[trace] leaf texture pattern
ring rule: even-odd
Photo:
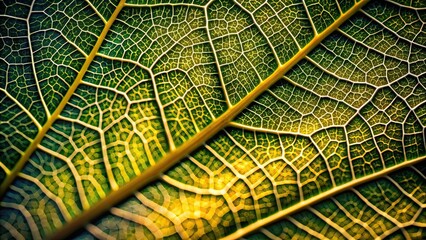
[[[309,207],[305,210],[293,215],[278,223],[270,225],[247,237],[247,239],[288,239],[294,237],[299,237],[305,239],[330,239],[334,238],[341,239],[371,239],[375,238],[386,239],[423,239],[425,235],[424,228],[425,206],[424,202],[425,196],[425,183],[424,166],[403,169],[375,181],[349,190],[315,205]]]
[[[426,237],[425,193],[426,117],[426,5],[421,1],[339,1],[319,0],[229,1],[90,1],[76,0],[71,3],[48,1],[4,1],[0,11],[0,65],[0,122],[1,238],[61,238],[71,235],[78,238],[120,239],[133,238],[285,238],[391,238],[421,239]]]

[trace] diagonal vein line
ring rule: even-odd
[[[132,195],[134,192],[158,179],[160,175],[196,149],[229,124],[231,120],[235,117],[259,96],[263,92],[275,83],[288,71],[301,60],[325,38],[339,27],[343,23],[370,0],[363,0],[358,2],[349,10],[343,14],[332,24],[322,32],[318,34],[304,47],[299,52],[283,65],[279,66],[275,72],[263,81],[251,92],[235,105],[229,108],[224,114],[217,118],[209,125],[183,144],[170,152],[154,165],[146,170],[138,176],[134,178],[117,190],[110,192],[108,196],[96,203],[89,209],[67,223],[50,237],[50,239],[62,239],[66,238],[102,214],[110,210],[110,208],[121,202]]]
[[[263,227],[276,222],[290,216],[290,215],[305,209],[313,205],[338,194],[351,189],[365,183],[367,183],[385,176],[400,169],[414,165],[421,162],[425,160],[425,157],[419,157],[385,169],[374,173],[364,177],[357,179],[336,187],[330,190],[298,203],[286,209],[280,211],[274,214],[260,220],[227,236],[221,240],[227,240],[238,239]]]
[[[21,157],[11,172],[6,178],[0,187],[0,200],[3,199],[6,192],[17,176],[29,159],[32,154],[37,148],[37,147],[52,125],[59,117],[59,115],[68,102],[71,97],[75,91],[82,81],[82,79],[89,67],[100,47],[105,37],[116,18],[123,7],[126,0],[121,0],[110,19],[107,22],[92,50],[86,59],[81,69],[75,79],[73,83],[61,101],[52,115],[48,119],[42,127],[25,152]]]

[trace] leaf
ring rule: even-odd
[[[78,238],[159,238],[168,237],[191,238],[237,238],[258,230],[266,236],[289,234],[293,236],[330,237],[335,230],[345,237],[362,238],[366,236],[422,238],[424,234],[424,174],[408,167],[414,164],[424,165],[426,129],[425,60],[424,4],[420,2],[367,1],[267,1],[131,2],[78,1],[68,4],[48,2],[23,3],[3,2],[0,52],[2,57],[1,114],[2,197],[0,217],[2,238],[54,238],[64,238],[76,232]],[[351,201],[362,205],[365,212],[378,215],[377,225],[353,212]],[[342,220],[334,219],[338,208],[365,229],[359,232]],[[416,181],[407,185],[406,180],[394,176],[401,173]],[[329,232],[307,222],[311,217]],[[376,199],[395,200],[395,204],[387,205]],[[403,192],[400,188],[421,189]]]
[[[309,207],[305,210],[288,217],[284,220],[261,229],[256,233],[247,237],[247,239],[287,239],[293,237],[321,239],[330,238],[345,239],[370,239],[374,238],[405,239],[423,239],[425,235],[425,223],[423,219],[425,215],[424,207],[424,200],[426,195],[424,167],[422,171],[416,167],[408,167],[377,180],[344,192],[315,205]]]

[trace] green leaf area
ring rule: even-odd
[[[426,0],[157,0],[2,0],[0,8],[0,239],[239,239],[426,239]]]

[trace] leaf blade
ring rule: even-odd
[[[322,202],[311,206],[305,210],[290,216],[274,224],[267,225],[255,234],[246,236],[249,239],[269,238],[273,239],[278,237],[285,238],[289,236],[296,236],[301,235],[305,238],[319,236],[331,238],[333,236],[350,239],[375,238],[388,239],[386,238],[399,237],[409,239],[420,239],[425,236],[424,227],[424,220],[422,220],[422,208],[423,203],[421,197],[424,193],[424,188],[413,190],[423,183],[425,179],[420,166],[414,165],[382,177],[375,181],[366,183],[357,187],[348,190]],[[388,195],[383,192],[378,193],[376,189],[388,189],[391,188],[394,195]],[[400,209],[409,206],[404,213]],[[395,202],[392,206],[388,205],[389,201]],[[408,218],[413,224],[407,223]],[[373,193],[377,197],[370,197]],[[378,204],[377,200],[383,202]],[[360,226],[364,223],[368,223],[362,226]]]
[[[266,225],[276,222],[304,209],[313,205],[319,203],[324,200],[339,194],[350,189],[383,177],[395,172],[398,170],[423,162],[425,157],[421,157],[390,168],[388,168],[383,171],[372,174],[352,181],[334,188],[330,191],[325,194],[321,194],[314,197],[308,199],[303,202],[294,205],[276,214],[270,216],[250,225],[246,228],[243,228],[236,232],[232,234],[227,236],[223,239],[238,239],[253,232]]]
[[[100,213],[108,211],[110,207],[118,203],[130,195],[135,191],[148,184],[159,176],[163,172],[175,164],[189,153],[195,150],[201,144],[210,138],[226,126],[230,120],[236,116],[252,102],[257,97],[264,91],[274,84],[284,74],[299,61],[305,57],[307,53],[313,49],[318,44],[327,36],[363,6],[368,1],[361,1],[352,8],[317,36],[291,59],[287,63],[280,67],[269,77],[262,82],[250,93],[239,102],[232,107],[200,132],[175,150],[166,155],[164,158],[116,191],[109,194],[109,196],[91,208],[95,209],[87,214],[84,213],[80,216],[73,219],[71,223],[60,230],[50,237],[54,239],[61,237],[65,238],[67,236],[83,226]]]
[[[124,5],[124,0],[118,4],[116,9],[112,15],[110,19],[106,24],[94,46],[83,65],[76,78],[66,93],[53,113],[49,117],[45,123],[41,128],[38,133],[32,141],[28,148],[18,161],[11,172],[7,177],[1,184],[0,189],[0,199],[3,199],[4,195],[9,187],[15,179],[37,147],[47,132],[51,127],[54,122],[58,119],[59,115],[77,88],[80,84],[88,68],[95,56],[112,24],[120,11]]]
[[[137,164],[133,161],[134,166],[131,167],[134,172],[130,171],[130,168],[127,172],[126,168],[118,170],[122,172],[119,172],[118,174],[114,172],[114,168],[118,168],[115,166],[106,164],[106,169],[111,172],[107,174],[109,174],[108,181],[109,179],[111,187],[112,186],[116,185],[114,186],[120,185],[126,182],[127,182],[136,175],[138,175],[146,169],[146,168],[151,169],[150,165],[152,165],[156,166],[158,164],[155,164],[157,158],[152,159],[151,157],[149,163],[144,162],[147,160],[143,160],[142,164],[146,164],[145,165],[141,167],[136,165]],[[131,121],[124,121],[121,123],[116,125],[119,129],[124,131],[117,131],[113,133],[115,134],[109,135],[107,137],[106,133],[109,131],[105,131],[105,135],[102,135],[101,140],[104,139],[103,142],[99,145],[103,146],[107,146],[107,150],[105,152],[105,148],[102,148],[102,153],[106,162],[108,162],[108,158],[109,158],[113,159],[117,157],[117,154],[113,152],[114,150],[115,149],[111,148],[111,152],[108,146],[111,145],[115,145],[114,141],[110,141],[111,139],[114,140],[118,133],[126,133],[126,129],[131,131],[132,129],[136,129],[136,126],[133,124],[131,128],[130,128],[126,127],[126,124],[132,124]],[[195,130],[184,136],[177,136],[179,137],[177,138],[182,138],[182,140],[178,145],[177,149],[178,149],[186,144],[187,142],[188,137],[190,138],[195,133],[195,137],[200,135],[201,133],[205,133],[204,130],[199,131],[201,127],[201,129],[205,129],[203,123],[199,126],[198,125],[198,123],[195,119],[197,115],[188,110],[187,115],[188,113],[187,117],[192,119],[188,122],[192,122],[194,124],[191,126],[185,126],[189,129],[193,127],[194,127]],[[64,154],[62,157],[62,153],[58,154],[58,155],[54,153],[54,149],[53,147],[52,149],[50,145],[43,145],[43,144],[38,148],[45,153],[36,152],[35,155],[40,155],[40,156],[37,160],[43,161],[45,162],[49,162],[49,156],[43,156],[47,154],[52,158],[52,162],[54,162],[52,156],[56,156],[60,158],[59,160],[61,160],[65,162],[70,161],[66,159],[69,155]],[[67,125],[63,122],[65,121],[69,121],[73,123],[71,124],[76,124],[81,119],[75,120],[69,120],[74,117],[72,117],[72,112],[71,110],[67,112],[69,112],[71,117],[66,117],[65,114],[61,114],[61,120],[65,120],[62,122],[58,122],[58,124],[53,127],[52,128],[52,135],[55,130],[57,134],[66,128],[60,128],[65,126],[63,125]],[[77,147],[79,147],[81,143],[82,142],[75,138],[79,138],[81,136],[82,140],[83,139],[91,134],[80,134],[80,132],[79,128],[72,125],[72,126],[68,128],[72,128],[74,132],[74,130],[78,130],[78,134],[74,133],[67,133],[62,137],[69,138],[73,138],[74,143],[78,145]],[[113,56],[108,56],[102,53],[100,54],[96,54],[101,58],[100,62],[105,61],[105,59],[108,59],[112,61],[117,61],[127,62],[141,67],[139,68],[143,68],[145,67],[141,64],[133,60],[117,58]],[[98,200],[90,202],[85,200],[84,201],[85,195],[90,195],[90,191],[85,193],[82,193],[82,187],[78,185],[77,189],[79,190],[80,198],[76,198],[75,202],[82,201],[82,208],[85,209],[89,209],[92,204],[96,204],[94,203]],[[238,129],[243,129],[247,128],[249,130],[253,130],[259,132],[263,132],[261,131],[265,130],[265,132],[271,131],[268,133],[272,133],[275,131],[271,129],[260,129],[262,128],[257,129],[257,130],[250,126],[250,127],[244,125],[240,123],[231,122],[230,125]],[[160,178],[164,181],[171,184],[172,185],[177,185],[182,189],[188,188],[188,186],[180,185],[181,183],[177,184],[179,183],[173,179],[168,175],[160,175]],[[113,89],[110,85],[105,84],[105,87],[101,84],[98,85],[91,83],[88,82],[84,85],[90,88],[90,87],[95,89],[98,88],[103,88],[107,90],[107,91],[114,92],[115,90],[119,90],[117,86],[117,89]],[[163,70],[157,70],[161,72],[157,73],[153,73],[149,71],[151,70],[147,70],[147,75],[151,75],[156,77],[152,77],[152,79],[155,84],[156,79],[154,79],[154,78],[161,75],[163,76],[170,77],[169,73],[163,72],[161,71]],[[119,101],[116,101],[115,97],[119,95],[120,94],[116,94],[116,96],[111,98],[114,99],[112,104],[109,107],[107,103],[105,107],[106,108],[111,108],[111,106],[115,106],[113,108],[120,114],[120,112],[119,108],[121,107]],[[164,89],[159,89],[161,90],[156,90],[156,98],[158,101],[159,106],[160,104],[160,108],[164,108],[162,106],[163,102],[164,104],[163,99],[158,99],[160,94],[164,94]],[[154,170],[152,174],[154,177],[153,179],[157,178],[155,176],[169,167],[169,166],[164,167],[165,165],[161,166],[157,166],[159,170]],[[162,113],[162,117],[161,118],[163,121],[163,125],[166,126],[166,130],[170,128],[166,125],[169,125],[169,121],[165,119],[165,113]],[[112,116],[111,120],[104,120],[106,121],[101,123],[109,126],[106,126],[109,128],[110,123],[115,121],[118,119]],[[168,139],[172,146],[176,140],[178,143],[178,140],[175,139],[171,140],[174,136],[174,134],[172,134],[168,133]],[[331,179],[332,183],[333,181],[333,186],[343,183],[346,181],[348,181],[347,178],[344,179],[339,182],[338,181],[334,182],[334,175]],[[233,134],[229,134],[227,133],[228,129],[227,128],[224,134],[228,134],[231,139],[238,145],[238,144],[243,145],[237,142],[237,140],[233,139],[234,138]],[[105,198],[105,193],[108,193],[109,191],[108,189],[103,191],[97,189],[98,194],[99,193],[104,192],[102,196],[99,198]],[[26,169],[26,171],[22,173],[21,172],[21,177],[25,179],[28,175],[28,169]],[[172,4],[174,10],[181,11],[182,8],[177,7],[180,4]],[[385,164],[384,160],[385,160],[382,155],[382,153],[379,153],[383,166],[387,165],[387,163]],[[255,156],[254,155],[254,159],[259,160],[259,161],[263,159],[263,157],[259,155]],[[114,214],[121,214],[120,209],[114,208]],[[180,160],[178,158],[174,159],[173,159],[169,162],[170,166],[173,165],[173,162]],[[327,171],[331,173],[331,169],[334,167],[331,165],[327,165]],[[81,93],[75,94],[78,95],[81,99],[85,99],[84,94],[80,92]],[[213,136],[215,134],[211,133],[210,133],[205,136],[203,136],[207,139]],[[359,120],[367,125],[367,129],[369,127],[367,123],[369,121],[362,119]],[[322,152],[318,146],[315,146],[317,148],[321,155],[326,154]],[[90,147],[84,147],[84,152],[89,151]],[[227,125],[226,123],[223,127],[220,127],[216,130],[217,132],[223,128],[224,126],[228,126]],[[264,212],[259,212],[261,213],[255,212],[260,216],[266,213]],[[237,222],[238,229],[239,228],[241,228],[241,222]],[[122,139],[126,139],[126,135],[124,134],[124,136],[119,136],[122,137],[121,141],[125,141]],[[87,118],[86,120],[81,120],[81,121],[90,125],[92,123],[86,122]],[[51,140],[55,140],[55,136],[51,135],[53,136],[49,136]],[[219,155],[224,153],[220,152],[217,152],[216,157],[221,156]],[[258,138],[260,139],[264,138],[262,134],[255,134],[262,137]],[[300,196],[304,195],[304,191],[302,188]],[[375,143],[377,149],[382,146],[378,146],[377,142],[375,142]],[[199,8],[201,7],[197,5],[195,6],[190,6],[195,8]],[[78,101],[71,101],[71,106],[74,102],[78,104]],[[29,181],[37,182],[37,180],[29,178],[31,180]],[[169,56],[169,53],[164,53],[163,56]],[[222,81],[222,87],[226,88],[225,84]],[[180,234],[184,234],[180,236],[187,236],[186,233],[178,233]],[[186,82],[185,77],[182,77],[183,81],[181,82]],[[96,94],[98,94],[98,92],[103,92],[100,90],[96,90]],[[307,9],[313,6],[309,5],[305,7],[307,8]],[[124,64],[118,67],[120,68],[124,68]],[[195,142],[198,144],[202,144],[199,142],[194,140],[194,144]],[[305,137],[309,138],[309,132],[307,136],[305,133]],[[291,82],[289,78],[285,79],[289,82]],[[165,105],[170,104],[166,100]],[[173,133],[177,128],[179,127],[174,127]],[[191,145],[190,147],[196,148],[195,144],[194,145],[194,146]],[[139,6],[133,5],[130,6],[133,7],[137,7]],[[136,121],[137,119],[137,115],[136,118],[131,120]],[[89,142],[86,142],[86,144],[91,144],[90,140]],[[315,193],[310,194],[312,195],[307,195],[310,196],[315,195]],[[251,102],[257,97],[254,97],[250,102]],[[141,107],[136,110],[141,111]],[[152,150],[149,146],[145,149],[150,149]],[[191,151],[189,150],[184,150],[190,153]],[[192,108],[192,106],[188,107],[187,105],[186,108]],[[417,134],[418,130],[413,131]],[[307,57],[309,61],[310,61],[314,62],[308,58],[310,57]],[[220,65],[218,64],[217,68],[220,68]],[[126,97],[130,97],[130,93],[129,95],[126,95]],[[307,154],[308,158],[310,156],[308,152]],[[145,182],[151,182],[150,178],[149,180]],[[269,34],[263,33],[263,35],[267,35]],[[216,118],[213,122],[217,122]],[[165,154],[164,150],[161,154]],[[170,156],[170,154],[166,154],[166,156]],[[322,166],[321,166],[324,170],[326,168]],[[247,12],[251,9],[246,9]],[[170,50],[171,53],[175,50]],[[96,72],[96,69],[94,69],[93,72]],[[128,99],[127,98],[124,102],[128,101]],[[215,114],[210,114],[214,117]],[[84,132],[88,132],[85,130],[81,131]],[[92,224],[93,229],[97,229],[93,226]],[[96,99],[95,99],[95,101],[101,101]],[[87,127],[87,129],[91,129],[90,127]],[[243,162],[241,162],[241,164],[246,164]],[[185,164],[182,164],[182,166],[185,166],[186,162]],[[207,18],[206,17],[206,22],[208,22]],[[162,60],[161,57],[158,61]],[[417,110],[420,111],[420,116],[421,114],[421,110]],[[99,128],[104,129],[103,127],[99,127]],[[396,162],[400,161],[401,160],[396,160]],[[38,163],[35,164],[34,166],[38,165]],[[81,173],[77,173],[79,174],[75,174],[76,176]],[[273,45],[273,42],[269,44]],[[216,62],[218,58],[216,56]],[[181,83],[177,83],[178,86]],[[104,106],[100,108],[104,109]],[[245,107],[241,108],[245,110]],[[146,110],[142,110],[143,113]],[[124,113],[128,115],[128,112]],[[95,126],[92,130],[96,128],[96,126]],[[61,138],[59,136],[57,140]],[[137,153],[136,156],[140,156]],[[44,186],[40,186],[41,189]],[[52,193],[55,195],[56,193],[57,192]],[[120,197],[124,198],[124,195]],[[77,207],[81,209],[81,206]],[[313,141],[314,143],[313,144],[315,145],[315,141]],[[354,180],[356,177],[353,176]],[[229,145],[231,147],[232,145],[233,144]],[[173,146],[170,148],[173,149]],[[246,162],[249,163],[249,160]],[[324,20],[325,22],[328,20]],[[210,36],[210,40],[211,42],[211,38]],[[183,41],[183,37],[181,40]],[[102,66],[102,70],[104,70]],[[268,89],[270,88],[266,88],[264,89]],[[115,109],[116,107],[119,109]],[[210,127],[210,125],[206,127]],[[199,127],[197,130],[197,126]],[[48,144],[47,142],[46,140],[46,144]],[[160,152],[163,150],[159,150]],[[349,155],[349,151],[348,149],[348,153]],[[129,191],[131,190],[127,190],[125,191]],[[242,6],[239,7],[243,8]],[[109,140],[107,139],[112,138]],[[183,158],[183,155],[182,157],[179,158]],[[16,186],[15,189],[13,190],[16,190]],[[163,84],[163,82],[160,83]],[[206,102],[203,103],[206,104]],[[230,107],[233,108],[233,106]],[[207,110],[209,110],[208,107]],[[373,131],[373,129],[370,130]],[[171,151],[174,152],[174,150]],[[323,158],[326,159],[326,157]],[[325,163],[328,164],[328,162]],[[86,189],[83,190],[86,191]],[[44,189],[43,192],[45,192]],[[253,20],[256,21],[258,20]],[[140,54],[135,54],[138,55]],[[420,99],[421,101],[421,96]],[[229,99],[228,102],[230,101]],[[180,131],[175,131],[178,132]],[[69,136],[64,136],[67,135]],[[209,147],[211,146],[206,146]],[[246,154],[249,155],[251,154]],[[410,158],[412,157],[407,157]],[[118,183],[115,182],[117,181]],[[119,187],[114,187],[117,188]],[[79,211],[78,209],[77,212]],[[62,214],[65,215],[67,214]],[[256,217],[259,218],[261,217]],[[303,201],[303,197],[302,198]]]

